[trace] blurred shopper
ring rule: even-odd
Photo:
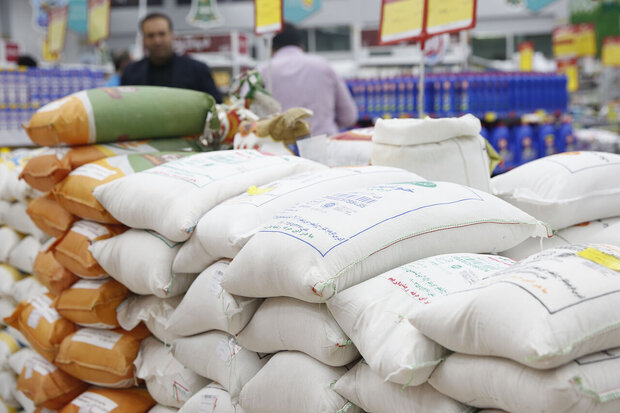
[[[145,58],[126,67],[121,78],[121,85],[141,85],[164,86],[191,89],[208,93],[213,96],[218,103],[222,102],[222,97],[214,82],[209,67],[205,64],[186,56],[180,56],[174,53],[173,46],[174,35],[172,21],[167,15],[159,13],[150,13],[140,23],[143,39],[143,44],[147,54]]]
[[[309,120],[312,135],[325,134],[329,136],[337,133],[339,129],[352,126],[356,123],[358,116],[356,105],[345,83],[335,72],[326,60],[318,56],[305,53],[301,46],[301,36],[298,30],[291,24],[285,22],[283,31],[275,36],[273,40],[271,68],[271,76],[269,76],[267,63],[260,65],[259,70],[274,98],[281,103],[283,111],[295,107],[304,107],[312,110],[314,114]],[[269,85],[270,78],[274,85]]]
[[[112,59],[115,70],[115,73],[111,74],[107,80],[104,86],[109,87],[119,86],[121,81],[121,76],[126,66],[130,64],[132,60],[130,53],[126,50],[121,50],[123,51],[118,51],[112,54]]]

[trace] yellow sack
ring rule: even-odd
[[[98,389],[92,388],[81,395],[61,410],[59,413],[76,413],[89,412],[124,413],[147,413],[156,403],[146,389],[142,389],[136,388],[123,390],[105,389]]]

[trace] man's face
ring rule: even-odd
[[[143,43],[144,47],[148,52],[150,59],[155,63],[163,63],[171,57],[173,53],[173,34],[166,19],[158,17],[145,21],[142,28],[143,34]]]

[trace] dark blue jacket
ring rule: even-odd
[[[211,95],[218,103],[222,103],[222,97],[213,80],[209,67],[203,63],[185,56],[179,56],[175,54],[172,59],[172,81],[169,87],[182,88],[205,92]],[[124,70],[121,79],[121,85],[149,85],[148,79],[149,57],[130,64]]]

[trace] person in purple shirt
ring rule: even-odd
[[[266,63],[261,64],[258,69],[272,95],[282,106],[282,111],[295,107],[302,107],[312,110],[314,114],[308,120],[311,125],[311,136],[325,134],[329,136],[334,135],[341,129],[353,126],[358,121],[358,113],[356,105],[344,81],[335,72],[324,58],[305,53],[301,46],[301,36],[298,30],[290,23],[285,23],[283,31],[277,34],[273,39],[271,67],[271,76]],[[269,85],[270,78],[274,85]]]

